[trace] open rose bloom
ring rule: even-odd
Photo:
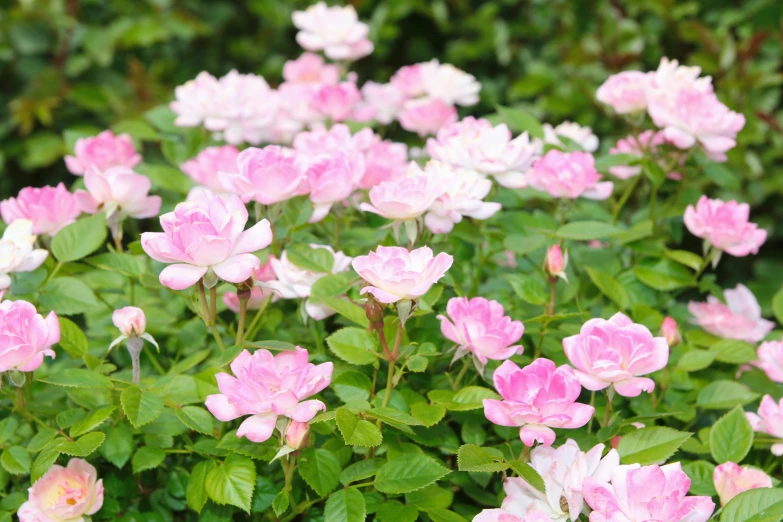
[[[430,209],[436,200],[446,191],[445,178],[435,162],[429,162],[423,171],[416,163],[411,163],[407,175],[380,183],[372,188],[369,192],[370,203],[362,203],[360,207],[363,211],[375,213],[385,218],[397,221],[413,220],[421,216]]]
[[[702,196],[695,207],[691,205],[687,207],[684,216],[684,223],[690,232],[714,247],[731,255],[740,257],[758,253],[759,248],[766,241],[767,232],[749,221],[750,206],[747,204],[734,201],[724,202],[718,199],[712,199]]]
[[[221,182],[228,191],[238,195],[245,202],[252,200],[265,205],[269,205],[287,200],[295,196],[307,194],[309,187],[304,167],[293,150],[277,146],[268,146],[262,149],[252,148],[246,149],[240,153],[237,160],[238,172],[234,173],[226,172],[220,172],[219,177]]]
[[[772,382],[783,383],[783,342],[779,341],[770,341],[768,342],[762,342],[757,349],[757,360],[753,364],[764,371]]]
[[[93,515],[102,508],[104,500],[104,488],[102,479],[98,479],[96,469],[86,461],[78,458],[72,458],[65,467],[55,464],[29,489],[29,498],[19,509],[18,514],[20,522],[81,522],[86,520],[82,517]]]
[[[78,139],[74,147],[74,156],[65,156],[65,165],[71,173],[79,176],[84,175],[89,167],[95,167],[101,172],[113,167],[121,167],[132,168],[141,162],[142,158],[136,151],[131,137],[126,134],[114,135],[113,131],[107,130],[96,136]]]
[[[612,182],[600,181],[603,177],[595,169],[595,160],[591,154],[583,152],[576,152],[566,153],[553,149],[537,160],[527,175],[526,180],[530,187],[548,194],[555,198],[562,198],[575,199],[579,197],[583,197],[588,199],[603,200],[610,197],[614,186]]]
[[[16,219],[6,228],[0,241],[0,293],[11,286],[11,274],[17,272],[30,272],[42,265],[49,253],[45,250],[34,248],[36,237],[32,232],[34,226],[31,220],[24,219]]]
[[[266,263],[260,266],[257,270],[253,272],[252,278],[254,285],[250,290],[250,295],[248,298],[246,306],[248,310],[257,310],[263,307],[266,302],[271,299],[276,300],[280,296],[270,288],[265,286],[260,286],[255,283],[262,283],[274,280],[276,276],[272,266],[272,261],[275,256],[270,256]],[[224,304],[235,313],[239,313],[240,309],[239,298],[237,292],[226,292],[223,296]]]
[[[425,225],[435,234],[442,234],[450,232],[456,224],[461,222],[464,216],[479,220],[486,220],[496,214],[501,208],[501,203],[483,201],[492,188],[492,181],[470,170],[452,167],[436,161],[432,161],[427,164],[427,169],[437,170],[437,178],[450,180],[445,185],[445,191],[433,202],[424,218]]]
[[[774,323],[762,318],[761,309],[757,300],[747,287],[740,284],[734,289],[724,290],[725,304],[712,295],[708,296],[706,302],[690,302],[688,306],[689,311],[694,317],[694,322],[710,333],[721,338],[743,340],[753,344],[764,339],[774,327]]]
[[[180,165],[180,169],[199,185],[217,194],[227,192],[220,179],[219,172],[225,172],[231,174],[236,174],[238,170],[237,160],[240,152],[236,147],[229,145],[219,147],[207,147],[196,156]]]
[[[41,366],[45,356],[56,357],[52,346],[60,341],[60,328],[57,316],[54,312],[50,312],[45,318],[38,314],[35,307],[31,303],[21,300],[17,301],[0,301],[0,373],[16,369],[23,372],[32,372]]]
[[[743,492],[751,489],[760,488],[771,488],[773,485],[771,477],[759,469],[755,469],[747,466],[741,466],[732,462],[727,462],[716,467],[713,474],[714,485],[720,498],[721,505],[725,506],[731,499]]]
[[[322,401],[309,398],[327,387],[331,383],[333,364],[329,362],[316,365],[309,363],[307,350],[297,347],[291,351],[283,351],[275,355],[264,349],[257,350],[252,355],[244,349],[231,364],[232,376],[226,373],[220,373],[216,375],[220,393],[207,396],[206,407],[219,421],[226,422],[249,415],[242,423],[237,432],[237,437],[245,437],[254,442],[264,442],[272,436],[279,415],[304,424],[310,421],[317,413],[326,409]]]
[[[367,39],[369,28],[365,23],[359,21],[357,14],[353,6],[328,6],[323,2],[319,2],[302,11],[293,12],[293,23],[300,30],[296,37],[298,43],[304,48],[310,51],[323,51],[331,60],[357,60],[371,53],[374,47],[373,43]]]
[[[106,213],[107,218],[117,214],[139,219],[158,216],[162,202],[160,196],[152,196],[148,195],[151,185],[150,179],[144,175],[138,174],[126,167],[112,167],[104,171],[99,171],[95,166],[89,166],[84,176],[84,181],[87,192],[80,190],[76,192],[76,198],[83,211],[93,214],[100,211]]]
[[[783,398],[778,403],[769,395],[765,395],[762,399],[757,413],[747,412],[745,414],[754,431],[767,434],[779,439],[783,439]],[[783,442],[772,444],[771,449],[772,454],[779,457],[783,455]]]
[[[61,183],[55,187],[47,186],[39,188],[29,187],[23,188],[15,198],[8,198],[0,203],[0,213],[7,225],[18,219],[26,219],[33,223],[32,233],[38,235],[43,234],[53,236],[64,227],[76,221],[82,210],[75,196],[65,188],[65,184]]]

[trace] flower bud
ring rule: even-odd
[[[670,348],[678,345],[681,341],[681,337],[679,331],[677,323],[672,317],[668,316],[664,318],[662,323],[661,330],[662,335],[666,340]]]
[[[122,334],[128,337],[135,336],[141,337],[145,332],[146,324],[145,313],[139,308],[131,306],[115,310],[112,316],[112,320],[115,326],[120,330]]]
[[[368,294],[367,301],[365,307],[365,313],[367,318],[371,324],[376,323],[380,323],[382,326],[383,322],[384,306],[375,299],[372,294]]]
[[[559,277],[566,281],[567,279],[565,272],[568,262],[568,256],[566,251],[565,255],[558,244],[551,246],[547,252],[544,264],[544,270],[551,278]]]
[[[293,449],[298,450],[303,448],[309,445],[310,436],[309,425],[305,422],[291,421],[286,430],[285,435],[286,444]]]

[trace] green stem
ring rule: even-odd
[[[458,390],[462,380],[467,372],[470,365],[466,358],[463,359],[464,363],[462,368],[458,374],[452,386],[453,390],[456,391]]]
[[[613,213],[612,220],[613,225],[616,223],[623,208],[627,202],[642,178],[642,174],[638,174],[628,186],[625,191],[622,195]]]
[[[211,324],[209,328],[215,340],[218,345],[221,352],[221,353],[225,353],[226,349],[222,339],[215,325]]]
[[[247,328],[247,334],[244,339],[254,340],[256,333],[257,335],[256,328],[260,323],[259,322],[268,305],[271,300],[271,295],[262,303],[261,307],[257,311],[254,317]]]
[[[211,324],[216,324],[217,312],[216,314],[217,302],[217,284],[210,289],[210,316],[209,314]]]
[[[146,342],[144,345],[144,351],[147,355],[148,359],[149,359],[156,370],[160,375],[165,375],[166,372],[157,359],[154,353]]]
[[[59,271],[62,268],[63,264],[62,262],[58,262],[54,269],[52,271],[48,276],[46,280],[42,286],[42,288],[46,286],[46,285]]]
[[[244,340],[245,324],[246,317],[247,313],[247,305],[248,297],[239,297],[239,316],[235,344],[240,347]]]
[[[393,381],[394,369],[395,361],[391,360],[389,363],[387,379],[386,384],[386,388],[384,391],[384,395],[382,403],[382,407],[386,407],[388,405],[393,387]]]
[[[611,417],[612,409],[612,401],[614,393],[611,391],[611,388],[608,388],[606,394],[606,398],[607,400],[604,413],[604,417],[602,427],[608,426]]]

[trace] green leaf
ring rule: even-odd
[[[42,290],[39,299],[40,305],[57,313],[63,315],[72,315],[79,314],[90,311],[100,305],[92,291],[85,283],[78,279],[71,277],[58,277],[48,282]]]
[[[81,218],[60,230],[51,241],[51,252],[58,261],[64,263],[82,259],[98,249],[106,242],[107,230],[104,213],[97,214]]]
[[[217,467],[216,463],[212,460],[205,460],[196,464],[193,468],[190,475],[186,491],[186,500],[188,505],[195,511],[200,513],[207,501],[206,486],[206,476]]]
[[[286,248],[286,256],[291,263],[306,270],[317,273],[330,273],[334,265],[334,256],[327,248],[313,248],[308,245],[300,244],[295,244]]]
[[[435,508],[428,511],[427,513],[433,522],[469,522],[465,518],[458,514],[450,510],[442,508]]]
[[[510,234],[503,239],[503,244],[506,249],[520,255],[528,254],[544,247],[548,246],[551,240],[546,235],[534,235],[530,236],[521,234]]]
[[[137,277],[146,272],[145,261],[142,256],[136,256],[125,253],[112,252],[97,255],[84,260],[89,264],[100,269],[116,272],[129,277]]]
[[[59,343],[61,347],[73,357],[78,358],[87,353],[89,347],[87,339],[82,329],[70,320],[63,316],[59,316],[58,320],[60,328],[60,339]]]
[[[246,437],[239,438],[236,435],[237,430],[233,430],[224,434],[217,448],[227,450],[258,460],[270,461],[274,456],[274,450],[269,449],[271,447],[249,441]]]
[[[759,397],[759,394],[752,391],[746,386],[740,383],[728,380],[718,380],[710,383],[702,389],[697,398],[697,406],[704,409],[730,409],[737,405],[744,405],[753,401]]]
[[[375,481],[375,488],[382,493],[391,494],[399,494],[417,490],[435,482],[449,474],[450,470],[431,457],[421,454],[406,454],[389,462],[378,470]]]
[[[693,434],[676,430],[666,427],[650,427],[640,429],[623,436],[617,448],[623,464],[638,463],[642,465],[648,465],[668,459]]]
[[[170,191],[177,194],[184,195],[192,188],[194,184],[192,180],[179,170],[168,165],[162,164],[156,164],[142,163],[133,168],[140,174],[146,175],[151,181],[153,189],[157,191],[161,189]]]
[[[121,469],[129,460],[134,450],[133,435],[131,428],[126,424],[123,423],[107,430],[107,434],[105,442],[101,445],[99,449],[102,456],[116,467]]]
[[[193,430],[206,435],[211,435],[214,429],[213,416],[203,408],[195,406],[185,406],[176,410],[177,417],[187,426]]]
[[[339,478],[341,470],[340,462],[334,454],[326,449],[318,448],[308,448],[300,454],[298,469],[300,475],[311,488],[320,496],[326,496],[336,488],[339,483]]]
[[[656,260],[646,259],[639,262],[633,269],[635,275],[642,283],[656,290],[665,291],[669,291],[681,288],[695,286],[696,282],[691,272],[681,265],[668,259],[662,259]]]
[[[424,372],[427,368],[428,364],[428,360],[426,357],[418,355],[411,355],[406,361],[406,365],[408,369],[412,372],[419,373]]]
[[[592,281],[604,295],[610,299],[618,306],[620,310],[624,310],[628,308],[630,303],[630,299],[627,291],[624,286],[609,274],[600,270],[590,268],[586,268],[587,273]]]
[[[33,463],[30,475],[31,481],[35,481],[46,473],[56,461],[60,454],[57,448],[65,439],[62,437],[57,437],[51,441],[48,445],[41,450]]]
[[[422,425],[428,428],[435,425],[441,421],[445,415],[447,409],[441,404],[416,403],[410,406],[411,415],[423,424]]]
[[[778,323],[783,324],[783,288],[782,288],[776,292],[773,298],[772,303],[773,311]]]
[[[109,418],[116,408],[113,406],[105,406],[97,409],[84,417],[73,425],[71,427],[69,435],[74,438],[89,432],[93,430],[99,426]]]
[[[509,283],[517,296],[526,302],[533,305],[545,305],[549,303],[550,296],[549,291],[542,277],[536,275],[518,274],[508,274],[504,277]]]
[[[336,417],[337,425],[347,445],[354,445],[368,447],[374,447],[380,445],[383,439],[380,431],[377,426],[365,420],[360,420],[358,416],[345,408],[340,408],[336,410]]]
[[[465,411],[483,408],[483,399],[499,399],[500,397],[497,393],[487,388],[476,386],[468,386],[458,391],[447,405],[449,410],[456,411]]]
[[[122,392],[121,397],[121,401],[124,412],[133,426],[138,428],[155,420],[160,416],[163,410],[164,406],[163,400],[158,396],[148,392],[142,392],[136,385],[131,385]]]
[[[736,407],[716,421],[710,432],[709,447],[714,460],[719,464],[729,462],[740,463],[750,450],[752,446],[754,437],[753,430],[741,406]]]
[[[539,121],[529,113],[523,109],[518,107],[506,107],[498,105],[496,108],[501,123],[505,123],[513,133],[528,132],[531,138],[544,139],[544,134],[543,127]]]
[[[622,232],[622,230],[606,222],[592,221],[577,222],[569,223],[559,228],[556,233],[558,237],[565,239],[578,240],[584,241],[598,239],[602,239],[613,236]]]
[[[743,341],[727,339],[724,339],[717,342],[710,347],[710,351],[716,352],[716,360],[722,362],[733,364],[743,364],[748,363],[757,359],[756,350],[753,345]]]
[[[326,502],[324,508],[324,522],[364,522],[366,515],[366,507],[364,497],[356,488],[346,488],[332,493]]]
[[[358,365],[372,364],[377,360],[376,351],[376,345],[373,335],[364,329],[355,327],[347,327],[339,330],[334,333],[327,338],[326,342],[332,352],[341,359],[351,364]]]
[[[290,503],[290,496],[286,490],[282,490],[274,497],[272,505],[273,509],[275,513],[278,517],[284,513],[287,510]]]
[[[687,474],[691,481],[691,486],[688,492],[692,495],[716,496],[717,494],[714,485],[714,475],[715,465],[706,461],[700,460],[683,464],[682,469]]]
[[[775,488],[756,488],[741,493],[728,502],[721,514],[720,522],[780,522],[783,518],[783,489]]]
[[[134,475],[144,471],[156,468],[162,464],[165,459],[166,455],[164,450],[160,448],[152,446],[143,446],[134,453],[132,460],[132,467]]]
[[[354,401],[364,401],[369,399],[372,382],[369,377],[358,371],[347,371],[340,374],[332,380],[331,386],[337,395],[343,402],[348,403]]]
[[[66,387],[79,388],[112,388],[113,384],[109,378],[105,376],[86,369],[66,369],[41,379],[42,382]]]
[[[517,473],[520,477],[532,487],[544,494],[546,494],[546,486],[544,480],[537,471],[528,464],[520,461],[510,461],[509,464],[512,470]]]
[[[57,435],[57,431],[48,428],[44,428],[37,433],[30,441],[27,446],[27,450],[32,453],[36,453],[44,449]]]
[[[499,472],[508,469],[509,464],[500,459],[494,458],[482,448],[473,444],[465,444],[460,447],[458,453],[458,467],[460,471],[475,472]]]
[[[256,480],[256,472],[255,465],[251,459],[237,455],[229,455],[223,464],[208,472],[205,481],[205,489],[209,497],[215,502],[222,505],[229,504],[237,507],[250,514],[251,503]]]
[[[710,366],[715,359],[717,354],[716,352],[705,350],[694,349],[683,354],[678,361],[677,368],[687,372],[692,372],[704,369]]]
[[[73,457],[86,457],[93,453],[104,442],[106,435],[101,432],[93,432],[85,435],[74,441],[68,441],[60,443],[57,447],[57,451],[61,452]]]
[[[321,303],[336,311],[340,315],[346,318],[356,324],[365,328],[369,327],[369,321],[365,314],[364,306],[358,306],[351,301],[336,297],[327,297],[323,296],[318,299]]]
[[[701,265],[702,261],[701,257],[689,251],[681,250],[668,250],[665,254],[666,257],[675,261],[696,271],[698,271]]]
[[[415,426],[422,425],[420,421],[408,414],[397,409],[386,407],[380,407],[364,411],[363,415],[377,419],[406,433],[413,434],[413,432],[408,426]]]
[[[655,186],[659,186],[663,184],[666,180],[666,173],[658,163],[654,161],[643,160],[642,170],[644,174],[651,182]]]
[[[705,175],[717,185],[730,190],[740,190],[740,182],[736,175],[728,169],[725,165],[711,161],[707,161],[702,165]]]
[[[364,480],[375,475],[378,469],[385,463],[385,459],[377,458],[373,458],[365,460],[360,460],[343,469],[340,475],[340,481],[343,485],[347,485],[353,482]]]
[[[346,293],[356,278],[356,273],[349,271],[326,275],[318,279],[312,286],[311,291],[310,301],[314,303],[318,303],[322,297],[336,297]]]
[[[597,157],[595,161],[595,169],[601,172],[608,172],[609,167],[620,166],[631,166],[639,163],[640,157],[634,154],[622,153],[617,154],[610,154]]]
[[[16,445],[5,448],[0,456],[0,463],[5,470],[12,474],[19,475],[23,475],[29,473],[31,466],[32,460],[27,450],[21,446]]]
[[[415,506],[409,505],[404,505],[400,502],[396,500],[387,500],[379,506],[375,516],[380,522],[414,522],[418,519],[419,513]]]

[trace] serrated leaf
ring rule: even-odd
[[[368,421],[360,419],[357,415],[344,408],[339,408],[336,412],[336,417],[337,425],[347,445],[355,445],[367,447],[374,447],[379,445],[384,440],[378,427]]]
[[[152,446],[143,446],[134,453],[132,460],[132,465],[133,473],[137,474],[147,470],[153,469],[161,465],[165,459],[166,455],[164,450],[160,448]]]
[[[195,511],[200,513],[208,499],[205,486],[207,474],[217,467],[215,462],[211,460],[204,460],[196,464],[191,471],[186,490],[186,500],[188,505]]]
[[[716,361],[734,364],[745,364],[757,359],[756,350],[753,345],[743,341],[727,339],[723,339],[711,345],[710,351],[716,352]]]
[[[54,311],[60,315],[73,315],[88,312],[100,305],[91,289],[82,281],[73,277],[56,277],[47,283],[41,291],[39,299],[39,304],[44,307]]]
[[[476,386],[468,386],[456,392],[451,400],[447,405],[449,410],[456,411],[465,411],[483,408],[483,399],[499,399],[500,397],[497,393],[487,388]]]
[[[116,408],[113,406],[105,406],[99,408],[72,425],[69,434],[72,438],[77,437],[95,429],[108,419],[112,414]]]
[[[714,471],[716,466],[712,463],[702,460],[685,463],[682,466],[682,470],[687,474],[691,481],[691,486],[688,492],[692,495],[697,495],[716,496],[717,494],[714,484]]]
[[[52,464],[56,461],[60,454],[60,453],[57,449],[61,443],[66,440],[62,437],[57,437],[41,450],[33,463],[31,473],[31,481],[35,482],[39,478],[45,474],[50,468]]]
[[[751,391],[748,387],[740,383],[728,380],[718,380],[710,383],[702,389],[697,398],[697,406],[706,409],[730,409],[737,405],[744,405],[753,401],[759,397],[759,394]]]
[[[42,382],[66,387],[77,388],[113,388],[112,382],[108,377],[92,371],[84,369],[65,369],[41,379]]]
[[[30,453],[37,453],[43,449],[57,436],[57,432],[55,430],[43,428],[31,439],[26,448]]]
[[[728,413],[717,420],[710,431],[709,444],[710,450],[714,460],[719,464],[729,462],[740,463],[752,447],[754,436],[753,430],[741,406],[737,406]]]
[[[435,482],[449,474],[451,471],[433,458],[422,454],[406,454],[389,462],[378,470],[375,481],[375,488],[382,493],[391,494],[399,494],[417,490]]]
[[[121,403],[125,413],[132,425],[136,428],[143,426],[157,419],[163,411],[164,405],[163,400],[159,397],[149,392],[143,392],[136,386],[132,385],[122,391],[121,398]]]
[[[698,270],[700,268],[702,261],[701,257],[689,251],[681,250],[670,250],[665,252],[665,256],[677,262],[694,270]]]
[[[89,347],[87,339],[81,328],[64,316],[59,316],[58,320],[60,328],[60,339],[59,343],[61,347],[73,357],[80,357],[86,353]]]
[[[366,515],[366,507],[363,495],[355,488],[351,487],[337,491],[331,494],[327,500],[324,507],[324,522],[364,522]]]
[[[549,291],[542,277],[536,275],[520,274],[508,274],[504,276],[517,296],[526,302],[533,305],[546,305],[549,301]]]
[[[651,260],[647,259],[639,262],[633,269],[634,275],[645,285],[656,290],[665,291],[670,291],[675,289],[695,286],[696,282],[693,276],[689,270],[683,266],[671,260],[667,259]]]
[[[369,377],[362,373],[357,371],[347,371],[340,374],[332,380],[331,387],[342,401],[346,403],[354,401],[360,401],[369,399],[372,383]]]
[[[21,475],[29,473],[32,461],[31,457],[27,450],[21,446],[16,445],[5,448],[0,456],[0,463],[5,470],[14,475]]]
[[[630,303],[630,299],[627,291],[624,286],[613,277],[606,272],[588,267],[586,270],[589,276],[592,281],[604,295],[610,299],[618,306],[620,310],[624,310],[628,308]]]
[[[409,370],[416,373],[424,372],[427,368],[429,362],[427,358],[419,355],[411,355],[406,361],[406,365]]]
[[[177,417],[187,426],[193,430],[206,435],[211,435],[214,429],[213,416],[203,408],[195,406],[185,406],[176,410]]]
[[[508,469],[509,465],[501,459],[499,460],[494,458],[482,448],[473,444],[465,444],[460,447],[458,453],[458,467],[460,471],[475,472],[499,472]]]
[[[205,482],[205,489],[210,499],[221,505],[229,504],[237,507],[250,514],[251,502],[256,480],[256,472],[255,465],[251,459],[237,455],[229,455],[223,464],[208,472]]]
[[[104,442],[106,435],[101,432],[93,432],[85,435],[74,441],[66,441],[59,444],[57,450],[60,452],[73,457],[86,457],[93,453]]]
[[[99,213],[81,218],[60,230],[53,238],[51,244],[51,251],[54,257],[62,263],[75,261],[87,256],[101,247],[106,242],[107,230],[104,214]]]
[[[100,446],[99,451],[104,458],[118,468],[123,468],[130,458],[134,450],[133,435],[131,428],[126,424],[123,423],[107,430],[105,442]]]
[[[338,486],[341,469],[340,462],[334,454],[326,449],[318,448],[308,448],[302,452],[299,459],[298,470],[300,475],[311,488],[320,496],[326,496]]]
[[[424,426],[428,428],[435,425],[441,421],[445,415],[446,409],[444,405],[438,404],[417,403],[410,406],[410,410],[413,417],[417,419]]]
[[[694,349],[683,354],[680,358],[677,364],[678,369],[688,372],[698,371],[709,367],[716,358],[716,352],[705,350]]]
[[[538,472],[528,464],[520,461],[509,461],[508,463],[512,470],[518,474],[521,478],[531,486],[542,493],[546,495],[546,486],[544,480]]]
[[[289,506],[290,502],[290,496],[286,490],[281,491],[274,497],[272,505],[274,511],[277,516],[279,516],[286,512]]]
[[[728,502],[721,514],[720,522],[780,522],[783,518],[783,490],[776,488],[756,488],[741,493]]]
[[[428,511],[427,513],[433,522],[469,522],[465,518],[458,514],[453,511],[447,509],[441,508],[435,508]]]
[[[348,327],[338,330],[327,338],[326,342],[332,352],[341,359],[351,364],[360,365],[373,364],[377,359],[375,341],[371,333],[364,329],[355,327]]]
[[[330,273],[334,265],[334,256],[327,248],[314,248],[308,245],[299,244],[289,246],[286,250],[286,256],[291,263],[306,270],[317,273]]]
[[[666,427],[650,427],[637,430],[622,437],[617,449],[621,458],[621,463],[626,464],[637,463],[643,465],[650,465],[668,459],[693,434],[676,430]]]
[[[406,413],[396,409],[387,407],[379,407],[363,412],[364,415],[370,417],[380,420],[384,423],[394,427],[408,434],[413,434],[413,430],[408,427],[422,425],[419,420]]]
[[[385,459],[377,458],[370,458],[372,459],[360,460],[343,469],[340,475],[340,482],[345,485],[366,479],[375,475],[378,469],[385,463]]]
[[[400,502],[396,500],[387,500],[380,505],[376,513],[376,519],[382,522],[414,522],[418,519],[419,513],[415,506],[409,505],[404,505]]]
[[[772,306],[774,314],[776,319],[779,324],[783,324],[783,287],[775,293],[772,302]]]
[[[259,460],[269,461],[274,457],[275,451],[269,445],[255,443],[244,437],[240,438],[236,436],[237,430],[233,430],[224,434],[217,446],[220,449],[228,450],[238,454]]]

